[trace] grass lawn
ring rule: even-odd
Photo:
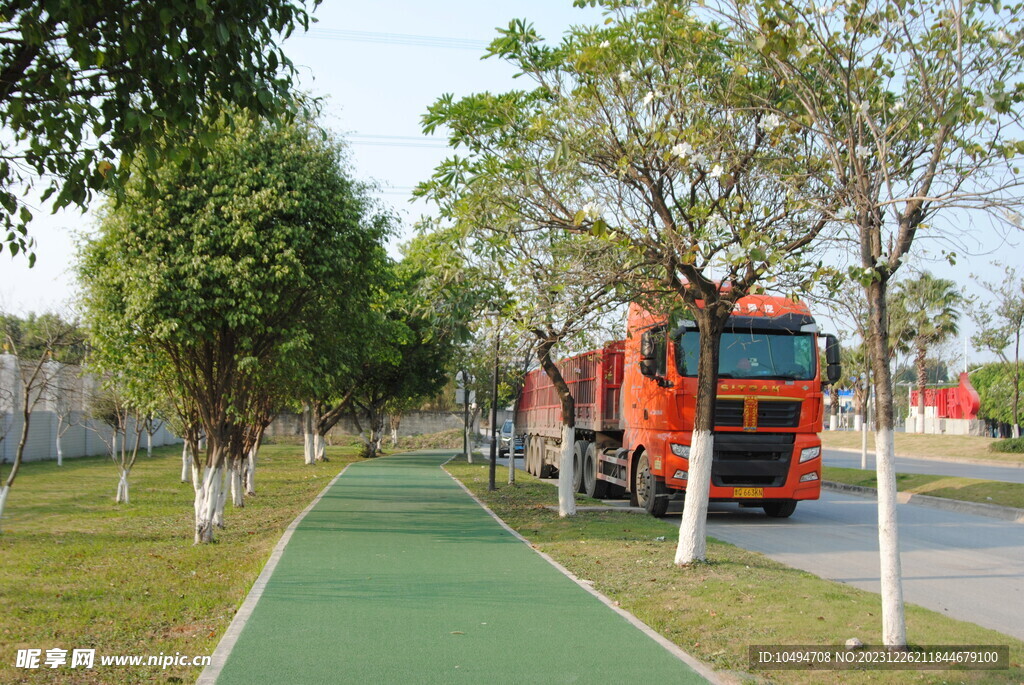
[[[1024,484],[955,477],[898,473],[896,477],[898,491],[957,500],[1020,508],[1024,508]],[[875,472],[849,468],[825,467],[823,476],[824,480],[873,488],[877,488]]]
[[[216,544],[193,546],[193,488],[180,482],[180,447],[158,448],[151,459],[141,454],[131,476],[131,504],[115,505],[116,469],[107,458],[68,459],[61,469],[53,462],[25,464],[10,493],[0,536],[0,682],[72,682],[79,683],[194,682],[202,669],[195,667],[100,667],[99,655],[210,655],[286,527],[346,464],[355,459],[356,446],[329,447],[327,463],[304,466],[301,446],[269,445],[262,447],[256,475],[257,495],[246,499],[246,507],[235,511],[228,502],[225,514],[226,529],[216,531]],[[15,669],[17,649],[68,649],[96,648],[96,668]]]
[[[709,563],[681,569],[673,564],[676,536],[674,529],[651,517],[623,512],[586,512],[563,520],[545,506],[558,503],[556,489],[520,471],[515,486],[508,486],[501,477],[497,492],[487,493],[487,466],[469,465],[462,459],[451,462],[446,468],[531,543],[681,647],[721,671],[731,671],[747,682],[805,683],[887,682],[944,683],[950,682],[1017,683],[1024,681],[1024,642],[914,606],[907,606],[908,639],[915,645],[1010,645],[1013,668],[1007,671],[760,671],[755,674],[748,672],[747,647],[753,644],[840,645],[853,636],[876,646],[881,640],[881,607],[878,595],[826,580],[725,543],[709,538]],[[579,495],[579,504],[598,504]]]
[[[990,451],[989,447],[995,440],[991,438],[969,436],[910,434],[896,432],[895,437],[896,455],[911,457],[941,457],[999,462],[1010,464],[1024,464],[1024,454],[1005,453]],[[824,448],[861,449],[861,433],[851,431],[824,431],[820,433]],[[868,434],[868,450],[874,452],[874,434]]]

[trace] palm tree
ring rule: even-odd
[[[893,301],[893,316],[898,316],[906,322],[895,343],[906,351],[912,351],[915,356],[914,363],[917,373],[918,399],[918,417],[914,432],[924,433],[924,392],[927,379],[926,357],[929,349],[958,334],[958,325],[963,298],[955,283],[951,280],[933,277],[929,272],[924,272],[916,279],[900,282],[895,289]]]

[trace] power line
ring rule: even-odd
[[[310,37],[329,40],[336,40],[385,44],[398,44],[415,46],[480,51],[486,50],[489,45],[488,41],[435,36],[332,29],[313,27],[307,33]]]

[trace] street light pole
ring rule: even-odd
[[[497,436],[496,424],[497,418],[497,404],[499,353],[500,341],[500,334],[496,326],[495,335],[494,362],[492,390],[491,425],[491,443],[489,473],[488,491],[492,491],[496,490],[495,479],[496,481]]]

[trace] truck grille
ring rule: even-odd
[[[799,426],[801,401],[782,401],[767,400],[758,402],[758,428],[790,428]],[[735,399],[717,399],[715,407],[715,425],[723,427],[741,427],[743,423],[743,400]]]
[[[717,486],[747,486],[778,487],[784,485],[787,477],[795,440],[795,434],[768,434],[716,433],[714,437],[714,449],[712,467],[712,483]]]

